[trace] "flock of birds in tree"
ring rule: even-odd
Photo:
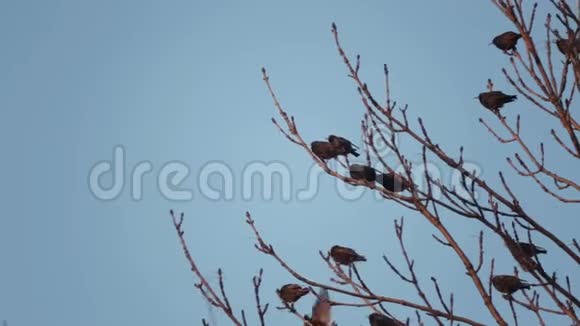
[[[414,185],[403,176],[395,172],[388,172],[382,173],[367,165],[350,164],[349,171],[351,178],[372,183],[377,182],[390,192],[400,192],[413,189]],[[311,143],[311,150],[319,158],[324,161],[351,154],[356,157],[360,156],[357,146],[345,138],[334,135],[329,135],[326,141],[315,141]],[[306,325],[319,326],[337,326],[331,317],[331,303],[327,289],[322,288],[317,295],[317,299],[313,307],[311,316],[305,315]],[[531,284],[513,275],[494,275],[491,280],[495,289],[504,294],[508,299],[516,291],[529,288],[541,284]],[[517,99],[517,95],[508,95],[500,91],[489,91],[478,94],[480,104],[497,115],[504,105]],[[363,262],[367,259],[351,248],[334,245],[328,253],[337,264],[349,266],[357,262]],[[294,303],[310,292],[309,288],[296,284],[286,284],[276,291],[283,302],[294,309]],[[546,250],[531,243],[521,242],[515,242],[508,246],[512,252],[517,251],[518,261],[524,260],[531,261],[539,254],[547,254]],[[495,37],[491,43],[508,55],[513,54],[521,34],[509,31]],[[560,52],[566,56],[577,55],[580,49],[580,39],[559,39],[556,44]],[[405,325],[391,317],[378,313],[373,313],[368,316],[370,326],[399,326]]]
[[[305,315],[304,318],[306,321],[305,326],[338,326],[331,318],[331,308],[332,304],[327,289],[322,288],[317,295],[317,299],[313,306],[311,316]],[[529,289],[533,285],[515,276],[509,275],[494,275],[491,280],[494,288],[509,298],[515,292],[522,289]],[[357,262],[362,262],[367,261],[365,257],[357,253],[354,249],[337,245],[334,245],[329,252],[330,257],[339,265],[349,266]],[[283,286],[277,290],[278,295],[283,302],[289,305],[291,309],[294,309],[294,303],[304,296],[310,293],[310,289],[297,284],[290,283]],[[403,326],[404,324],[389,316],[375,312],[368,316],[370,326]],[[545,249],[530,243],[522,242],[517,242],[522,254],[531,259],[538,255],[548,253]]]
[[[400,192],[412,189],[412,184],[401,175],[394,172],[390,172],[380,173],[370,166],[358,164],[353,164],[349,166],[349,171],[351,178],[366,181],[372,183],[377,181],[386,189],[392,192]],[[315,141],[311,143],[311,150],[317,157],[324,161],[337,158],[340,156],[347,156],[349,153],[356,157],[360,155],[357,151],[358,147],[345,138],[333,135],[329,135],[326,141]]]

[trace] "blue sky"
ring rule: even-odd
[[[493,78],[497,88],[514,93],[501,76],[500,68],[508,63],[506,57],[488,44],[493,36],[510,28],[490,2],[434,1],[417,4],[408,1],[318,2],[228,1],[1,1],[0,5],[0,112],[1,174],[4,186],[0,188],[4,213],[0,221],[0,317],[12,326],[55,325],[192,325],[205,316],[221,325],[229,324],[206,304],[197,291],[169,220],[168,209],[186,212],[185,233],[197,262],[215,285],[217,267],[223,267],[232,303],[253,313],[251,278],[262,266],[265,270],[263,299],[277,305],[274,289],[293,280],[272,261],[253,249],[254,238],[244,222],[244,211],[251,211],[262,233],[296,269],[315,279],[327,281],[330,275],[317,253],[336,243],[352,246],[370,259],[360,268],[379,293],[418,301],[413,290],[400,282],[380,259],[383,253],[402,264],[392,225],[395,218],[406,216],[407,244],[427,288],[431,274],[456,295],[456,310],[488,323],[491,317],[471,294],[472,285],[453,255],[433,243],[427,222],[391,202],[377,201],[371,193],[354,202],[340,199],[330,176],[320,176],[319,193],[309,201],[259,198],[242,199],[242,170],[254,162],[282,162],[291,172],[294,193],[305,185],[312,164],[307,155],[281,137],[269,120],[276,113],[261,77],[260,68],[266,66],[284,107],[295,116],[304,137],[310,141],[335,133],[357,141],[363,109],[355,88],[338,56],[330,32],[330,23],[337,22],[346,52],[362,54],[362,74],[372,89],[382,92],[382,64],[390,64],[393,96],[401,103],[408,103],[411,117],[422,116],[437,142],[456,154],[460,145],[466,146],[466,158],[482,167],[486,180],[497,185],[497,171],[505,170],[530,211],[566,240],[578,235],[577,211],[544,197],[531,182],[513,175],[504,159],[514,148],[497,144],[477,121],[478,117],[493,118],[472,98],[484,89],[487,78]],[[137,202],[131,198],[129,172],[124,177],[124,189],[116,199],[107,202],[94,197],[88,187],[89,170],[98,162],[111,159],[117,145],[124,147],[127,172],[143,161],[151,162],[153,171],[143,178],[143,198]],[[197,184],[198,175],[209,162],[220,162],[232,169],[235,187],[232,200],[211,200],[203,196]],[[165,163],[177,161],[187,164],[191,172],[181,186],[193,190],[193,200],[177,202],[162,197],[155,180]],[[536,143],[549,137],[549,121],[522,99],[506,109],[525,113],[523,133]],[[449,216],[449,222],[475,255],[478,226]],[[334,316],[343,325],[366,324],[367,310],[339,309]],[[279,325],[296,325],[294,318],[272,308],[269,319]],[[561,272],[573,270],[557,253],[544,258]],[[573,176],[573,162],[557,159],[548,162]],[[499,270],[510,273],[514,262],[499,251]],[[403,138],[400,143],[412,159],[420,160],[419,150]],[[503,246],[496,238],[487,238],[490,253]],[[300,301],[298,308],[308,312],[313,296]],[[401,318],[415,312],[393,307]],[[553,145],[547,149],[555,158],[562,152]],[[576,267],[572,279],[580,282]],[[450,173],[441,165],[443,175]]]

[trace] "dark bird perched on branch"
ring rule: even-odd
[[[517,244],[521,249],[524,254],[530,257],[537,256],[535,255],[542,254],[546,254],[547,250],[543,248],[530,243],[522,242],[518,242]]]
[[[574,39],[558,39],[556,42],[557,47],[560,52],[567,57],[572,56],[577,56],[579,51],[580,51],[580,39],[576,38]]]
[[[338,155],[342,155],[347,156],[348,154],[352,154],[357,158],[360,154],[355,150],[359,148],[355,145],[354,145],[348,140],[344,138],[337,136],[333,135],[329,135],[328,137],[328,141],[335,146],[336,149],[338,153]]]
[[[541,253],[546,253],[545,249],[540,247],[536,247],[532,244],[521,242],[517,242],[508,237],[507,236],[504,240],[508,249],[512,254],[515,259],[524,270],[530,272],[539,268],[540,266],[533,258],[536,254]]]
[[[402,176],[396,173],[392,172],[388,172],[379,175],[378,180],[383,186],[386,189],[393,192],[401,192],[408,189],[412,189],[412,184],[406,179]]]
[[[366,258],[364,256],[360,255],[354,250],[350,248],[337,245],[334,245],[330,250],[330,255],[336,263],[344,265],[349,265],[355,262],[360,261],[366,261]]]
[[[313,326],[336,326],[331,317],[331,305],[328,290],[323,288],[321,288],[319,292],[318,297],[312,308],[312,317],[305,316],[305,319]],[[309,324],[305,324],[305,326]]]
[[[511,275],[497,275],[492,277],[492,283],[495,288],[500,292],[510,295],[515,292],[521,289],[530,289],[530,284],[523,280]]]
[[[516,49],[516,45],[518,41],[521,37],[521,34],[520,34],[510,31],[500,34],[493,38],[492,43],[499,49],[505,52]]]
[[[569,50],[569,40],[565,39],[559,39],[555,41],[558,49],[562,54],[567,55]]]
[[[478,97],[481,104],[486,108],[495,113],[499,113],[499,109],[503,107],[504,104],[512,102],[517,99],[517,95],[507,95],[500,91],[490,91],[488,92],[480,93]]]
[[[377,313],[373,313],[368,316],[370,326],[401,326],[401,324],[393,319],[390,318],[382,314]]]
[[[349,168],[350,176],[354,179],[361,180],[365,180],[369,182],[374,182],[376,179],[376,170],[373,168],[369,166],[357,164],[353,164],[349,166]]]
[[[322,160],[326,160],[330,159],[335,158],[339,155],[339,151],[337,150],[336,146],[328,142],[324,141],[315,141],[311,143],[311,148],[312,152]]]
[[[291,304],[299,300],[303,296],[309,293],[309,289],[296,284],[286,284],[276,291],[278,295],[283,302]]]

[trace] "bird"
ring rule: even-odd
[[[520,248],[523,253],[528,256],[531,257],[535,256],[539,254],[546,254],[547,250],[544,248],[535,245],[531,243],[522,242],[518,242],[517,244]]]
[[[495,113],[499,113],[499,109],[503,107],[504,104],[512,102],[517,99],[517,95],[508,95],[500,91],[490,91],[484,92],[479,94],[477,98],[478,98],[481,104],[486,108]]]
[[[339,153],[335,145],[331,144],[330,142],[324,141],[315,141],[311,143],[311,148],[312,152],[322,160],[326,160],[330,159],[335,158],[339,155]]]
[[[388,190],[392,192],[401,192],[408,189],[412,189],[412,184],[401,175],[394,172],[384,173],[380,174],[378,178],[383,187]]]
[[[342,137],[337,136],[333,135],[329,135],[328,137],[328,141],[332,144],[334,145],[338,152],[338,155],[342,155],[346,156],[349,154],[351,154],[357,157],[361,155],[357,152],[358,146],[354,145],[348,140]]]
[[[306,319],[307,323],[304,323],[304,326],[329,326],[328,324],[315,320],[309,319],[311,318],[306,315]]]
[[[276,291],[278,295],[283,302],[287,303],[292,304],[299,300],[303,296],[309,293],[309,289],[301,286],[297,284],[286,284]]]
[[[569,41],[566,39],[559,39],[555,41],[558,49],[562,54],[567,55],[569,48]]]
[[[349,166],[349,168],[350,176],[354,179],[360,180],[364,180],[370,182],[374,182],[376,179],[376,170],[373,168],[369,166],[357,164],[353,164]]]
[[[570,39],[560,39],[556,40],[556,44],[559,51],[564,55],[568,57],[569,56],[573,56],[577,55],[580,49],[580,38],[576,38],[572,40]]]
[[[537,249],[531,247],[532,245],[528,243],[518,242],[515,241],[509,237],[505,237],[504,240],[508,249],[511,253],[514,258],[522,268],[526,271],[530,272],[537,269],[541,266],[533,259],[532,259],[535,255],[533,251]],[[544,249],[538,247],[537,250]]]
[[[530,284],[525,281],[520,279],[517,277],[510,275],[496,275],[492,277],[492,283],[495,288],[500,292],[510,295],[515,292],[521,289],[530,289]]]
[[[379,313],[373,313],[368,316],[370,326],[400,326],[401,324],[396,321],[395,320],[384,315]]]
[[[330,324],[325,323],[318,320],[313,320],[307,315],[305,315],[304,318],[306,322],[305,321],[304,326],[336,326],[338,325],[334,322],[333,322]]]
[[[493,38],[492,43],[499,49],[505,52],[516,49],[516,45],[518,41],[521,37],[521,34],[520,34],[510,31],[500,34]]]
[[[344,265],[349,265],[355,262],[362,261],[366,261],[366,258],[364,256],[360,255],[354,250],[350,248],[337,245],[334,245],[330,250],[330,255],[336,263]]]
[[[312,308],[312,318],[305,314],[304,318],[308,323],[303,324],[306,326],[308,325],[317,326],[330,326],[337,325],[332,321],[331,314],[331,305],[328,290],[321,287],[317,299],[314,304]]]

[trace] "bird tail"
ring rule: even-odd
[[[528,281],[521,280],[521,284],[522,284],[520,288],[523,289],[530,289],[532,285],[527,282]]]
[[[546,249],[542,247],[536,246],[536,250],[538,254],[546,254],[547,252],[547,250]]]
[[[351,154],[355,156],[355,157],[359,157],[361,155],[354,149],[352,149],[351,152]]]
[[[517,99],[517,95],[512,95],[508,97],[509,101],[513,101]]]
[[[366,257],[361,255],[358,255],[355,259],[355,261],[366,261]]]

